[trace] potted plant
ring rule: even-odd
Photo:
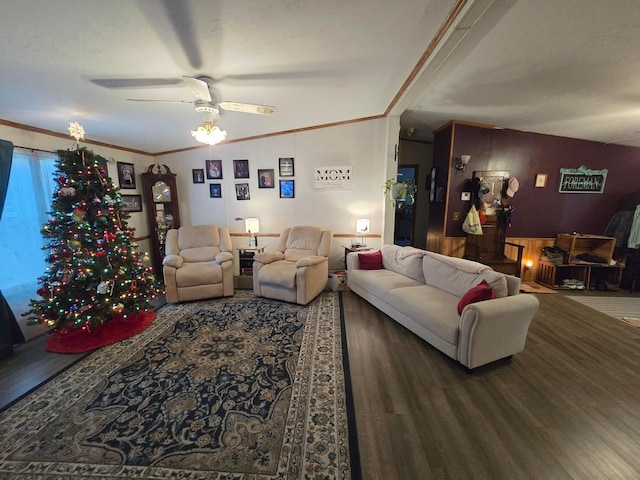
[[[390,200],[393,207],[403,208],[404,207],[413,204],[415,192],[415,181],[412,179],[399,181],[396,176],[391,178],[387,179],[383,187],[385,196]]]

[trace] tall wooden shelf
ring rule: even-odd
[[[554,289],[565,289],[564,279],[575,279],[583,282],[585,289],[595,289],[599,288],[618,289],[620,284],[622,272],[624,265],[619,263],[611,263],[616,243],[616,238],[594,235],[570,234],[558,234],[555,242],[555,246],[566,252],[565,263],[559,264],[542,260],[539,263],[537,282]],[[605,263],[583,261],[576,257],[583,254],[595,255],[603,259]]]

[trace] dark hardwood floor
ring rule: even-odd
[[[570,300],[562,294],[538,294],[541,306],[531,325],[525,350],[510,361],[499,361],[468,374],[461,366],[421,340],[355,295],[348,291],[343,296],[361,464],[364,479],[474,479],[573,479],[640,479],[640,384],[638,377],[640,362],[640,330]]]
[[[544,479],[640,479],[640,383],[637,378],[640,362],[640,330],[567,299],[563,294],[538,294],[541,306],[531,325],[525,350],[510,361],[500,361],[468,373],[459,365],[350,292],[343,292],[343,298],[361,465],[364,479],[404,480],[451,479],[459,480]],[[43,347],[33,341],[16,349],[14,361],[24,358],[21,388],[28,391],[43,377],[61,367]],[[5,362],[0,363],[0,400],[4,402],[11,392],[7,389],[21,374],[7,374],[7,367],[16,367]]]

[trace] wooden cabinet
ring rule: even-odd
[[[144,201],[147,208],[147,215],[151,248],[152,263],[157,279],[162,282],[162,261],[165,255],[164,248],[166,233],[170,228],[179,228],[180,224],[178,197],[176,182],[176,175],[165,165],[152,164],[147,171],[141,174]]]
[[[612,264],[612,260],[616,242],[615,238],[596,235],[568,234],[557,234],[555,246],[566,252],[565,262],[561,264],[556,264],[552,262],[541,260],[539,265],[537,282],[554,289],[565,289],[570,287],[565,286],[564,281],[568,279],[575,279],[581,281],[586,289],[610,290],[619,288],[622,272],[624,265],[617,263]],[[584,258],[596,260],[602,261],[589,261]]]

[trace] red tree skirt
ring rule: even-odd
[[[145,330],[156,318],[156,313],[152,310],[145,310],[136,315],[129,315],[125,317],[118,315],[113,317],[109,321],[94,328],[89,331],[81,328],[54,332],[48,340],[45,347],[47,351],[58,353],[83,353],[124,340]]]

